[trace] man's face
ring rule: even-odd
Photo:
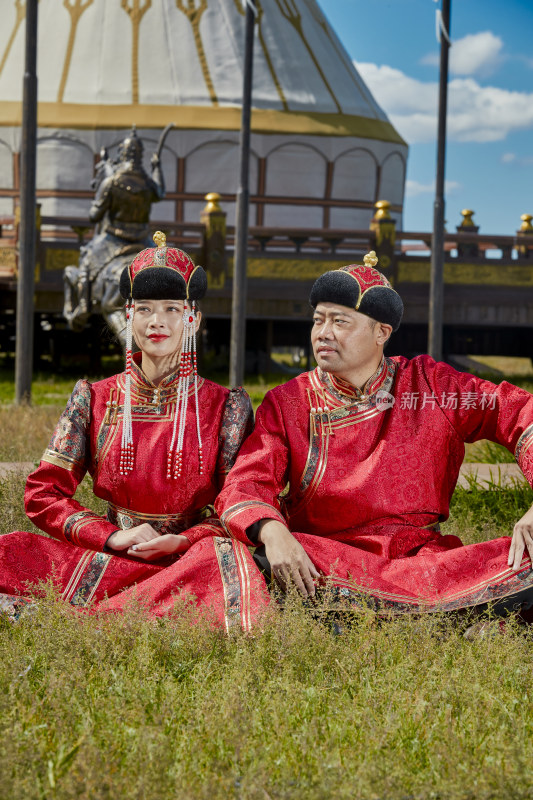
[[[383,346],[392,328],[372,321],[369,317],[348,307],[328,302],[320,302],[314,311],[311,338],[315,358],[319,367],[349,381],[351,376],[373,364],[381,358]]]

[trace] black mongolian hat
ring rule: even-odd
[[[154,234],[155,248],[148,248],[139,253],[130,265],[123,270],[120,280],[120,293],[126,299],[143,299],[162,300],[166,299],[199,300],[205,295],[207,288],[207,277],[203,268],[195,265],[186,253],[176,248],[166,247],[166,235],[159,231]]]
[[[364,256],[364,265],[349,265],[336,270],[326,272],[315,281],[310,294],[310,304],[314,309],[321,302],[331,302],[352,308],[380,322],[391,325],[394,331],[398,330],[403,314],[403,302],[386,277],[375,268],[378,260],[374,251]]]

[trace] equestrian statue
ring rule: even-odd
[[[161,136],[157,149],[151,157],[151,177],[143,168],[143,145],[136,132],[135,126],[119,146],[117,160],[111,160],[105,148],[101,152],[92,186],[95,191],[95,197],[89,212],[89,219],[97,225],[92,239],[80,249],[79,266],[67,266],[64,271],[64,316],[73,331],[82,331],[92,314],[100,313],[120,342],[124,347],[126,324],[123,299],[119,290],[119,278],[123,270],[138,252],[152,245],[149,224],[151,205],[163,199],[165,192],[164,181],[160,165],[160,156],[166,135],[173,125],[169,123]]]

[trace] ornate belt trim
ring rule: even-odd
[[[120,507],[110,502],[108,504],[107,519],[112,523],[117,525],[120,529],[125,530],[135,527],[140,524],[147,523],[160,533],[170,533],[177,534],[201,522],[216,516],[213,506],[208,505],[196,510],[172,514],[166,514],[160,515],[141,512]]]

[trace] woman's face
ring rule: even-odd
[[[135,341],[140,349],[151,358],[166,358],[181,353],[184,325],[183,320],[184,300],[135,300],[134,305],[133,328],[133,334]]]

